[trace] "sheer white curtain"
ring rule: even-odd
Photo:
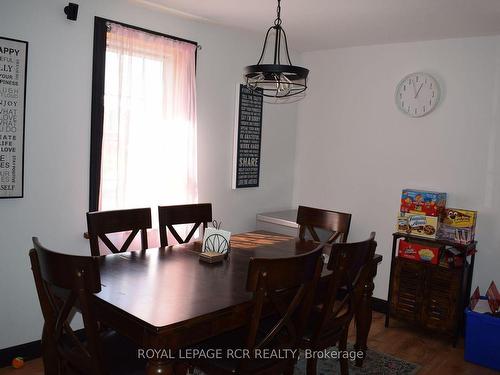
[[[103,134],[99,210],[108,210],[151,206],[153,215],[153,228],[157,227],[157,205],[196,203],[198,198],[197,183],[195,54],[195,44],[179,41],[111,23],[107,36]],[[157,230],[149,236],[150,246],[157,246]]]

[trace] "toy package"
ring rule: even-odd
[[[418,243],[410,242],[402,239],[399,241],[398,252],[398,257],[434,264],[438,264],[440,247],[438,246],[430,246],[422,243]]]
[[[444,224],[458,228],[466,228],[475,227],[476,222],[477,212],[475,211],[461,209],[451,208],[445,208],[445,214],[443,218],[443,222]]]
[[[440,257],[439,264],[441,267],[448,268],[459,268],[463,267],[464,263],[464,254],[459,250],[455,248],[450,246],[446,246]]]
[[[439,227],[438,238],[463,244],[467,244],[474,241],[477,212],[468,210],[451,208],[446,208],[443,217],[442,222]]]
[[[403,233],[433,239],[437,238],[436,237],[439,226],[439,218],[434,216],[428,216],[420,214],[406,213],[401,212],[398,218],[396,232]]]
[[[404,213],[412,213],[421,214],[429,216],[440,216],[445,207],[447,197],[446,193],[427,191],[409,189],[405,189],[402,191],[401,202],[401,206],[400,211]]]

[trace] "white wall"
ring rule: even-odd
[[[261,188],[235,191],[230,189],[234,115],[235,85],[240,81],[243,67],[257,60],[263,35],[255,35],[174,17],[157,9],[149,9],[125,0],[80,0],[78,22],[67,21],[62,9],[68,2],[63,0],[2,0],[0,7],[0,35],[29,41],[25,159],[25,199],[0,200],[0,349],[40,338],[42,320],[29,267],[28,252],[32,235],[37,235],[49,247],[77,253],[88,253],[88,244],[81,237],[86,227],[85,216],[88,206],[88,185],[93,29],[94,16],[99,16],[197,41],[204,47],[198,54],[197,83],[198,87],[199,181],[199,200],[213,202],[215,218],[222,220],[224,227],[234,232],[255,229],[255,213],[289,207],[292,195],[296,111],[294,106],[265,106],[264,111],[261,180]]]
[[[294,202],[298,203],[350,212],[353,216],[351,241],[363,239],[373,230],[377,231],[378,252],[384,256],[376,281],[375,297],[386,299],[390,265],[390,250],[401,191],[404,187],[423,188],[448,192],[448,206],[479,210],[477,236],[479,249],[473,283],[484,291],[493,278],[499,283],[500,257],[500,142],[499,134],[500,37],[477,38],[359,47],[306,53],[302,57],[304,65],[311,69],[308,96],[299,104]],[[413,119],[405,116],[395,107],[394,94],[396,85],[403,76],[414,71],[425,71],[434,75],[442,85],[443,93],[441,103],[434,112],[423,118]]]

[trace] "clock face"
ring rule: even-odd
[[[401,80],[397,87],[395,95],[396,104],[401,111],[411,117],[421,117],[428,114],[435,108],[439,101],[440,94],[439,85],[435,78],[426,73],[419,72],[410,74]]]

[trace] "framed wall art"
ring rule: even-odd
[[[28,48],[28,42],[8,38],[0,37],[0,198],[22,198],[24,191],[24,143],[25,121],[26,79]]]
[[[240,188],[258,187],[260,174],[261,152],[262,122],[263,96],[251,91],[245,85],[239,84],[238,91],[236,113],[236,122],[234,136],[233,167],[232,189]]]

